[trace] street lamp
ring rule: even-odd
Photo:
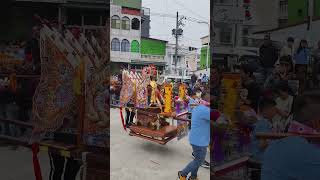
[[[207,24],[208,26],[209,31],[208,40],[207,50],[206,61],[206,72],[208,72],[209,60],[210,46],[210,23],[205,21],[199,21],[196,23],[203,24]]]

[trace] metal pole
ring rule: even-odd
[[[179,15],[177,11],[176,24],[175,36],[176,40],[175,53],[175,73],[177,72],[177,68],[178,56],[178,36],[179,22]]]

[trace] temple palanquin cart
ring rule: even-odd
[[[34,171],[36,180],[42,180],[40,164],[36,154],[40,151],[50,153],[80,162],[83,168],[81,173],[82,179],[95,180],[109,178],[109,117],[109,89],[110,79],[108,66],[109,60],[109,27],[105,26],[96,26],[96,35],[88,34],[86,35],[83,27],[66,27],[63,29],[57,27],[56,24],[41,18],[35,15],[35,19],[40,22],[36,28],[39,32],[39,54],[41,62],[41,70],[40,74],[35,74],[29,73],[29,69],[10,56],[4,55],[0,55],[0,69],[5,70],[0,76],[10,76],[4,80],[0,79],[0,91],[3,83],[6,87],[8,83],[11,89],[16,89],[16,80],[27,79],[39,79],[32,100],[32,109],[31,122],[29,123],[8,119],[3,119],[2,121],[21,126],[30,129],[31,139],[28,135],[26,140],[21,140],[17,138],[6,136],[0,136],[1,139],[7,139],[18,143],[32,149],[33,155]]]
[[[135,122],[129,127],[130,135],[138,137],[164,145],[171,140],[177,137],[177,135],[187,127],[187,122],[191,121],[185,117],[188,112],[179,109],[172,107],[176,104],[181,102],[174,101],[172,93],[173,89],[172,85],[166,83],[159,85],[154,78],[156,73],[152,65],[144,68],[141,73],[127,71],[123,71],[122,77],[123,83],[120,95],[120,115],[124,129],[127,130],[125,123],[123,112],[123,108],[135,113]],[[185,90],[180,92],[180,96],[185,98]],[[175,120],[186,122],[184,123],[174,123]]]

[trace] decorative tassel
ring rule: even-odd
[[[39,145],[37,144],[32,144],[33,161],[34,168],[34,172],[36,180],[42,180],[42,176],[41,171],[39,160],[37,155],[39,151]]]

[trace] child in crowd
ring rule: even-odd
[[[276,92],[278,96],[276,99],[276,103],[277,113],[273,119],[273,125],[274,131],[279,132],[283,132],[286,130],[285,129],[289,123],[289,118],[291,110],[292,110],[293,98],[290,94],[289,96],[289,89],[288,84],[285,80],[278,85]]]
[[[276,107],[276,103],[271,99],[263,99],[260,101],[259,108],[259,113],[257,122],[255,123],[253,127],[254,129],[251,135],[251,143],[250,148],[251,150],[252,160],[259,162],[261,162],[263,158],[263,154],[264,150],[267,146],[267,142],[259,142],[256,137],[257,133],[265,133],[272,132],[272,120],[276,114],[277,112]]]
[[[308,142],[304,137],[298,136],[289,137],[274,141],[270,143],[264,154],[264,157],[262,167],[261,180],[293,180],[291,179],[300,180],[320,180],[320,151],[319,147]],[[301,96],[296,99],[294,110],[294,120],[299,121],[304,124],[311,127],[319,132],[320,128],[320,119],[319,121],[320,113],[320,94],[318,90],[313,92],[308,92]]]

